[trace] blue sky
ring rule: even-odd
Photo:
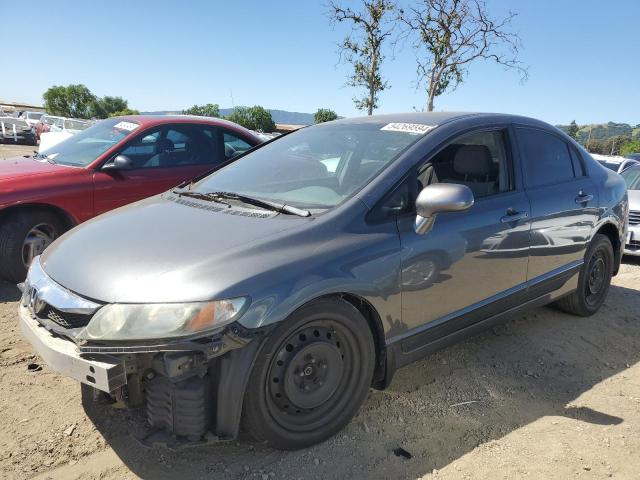
[[[358,92],[345,84],[348,66],[337,64],[337,42],[344,38],[345,29],[331,27],[325,15],[324,1],[279,1],[237,0],[233,2],[195,1],[31,1],[0,0],[0,44],[5,46],[0,62],[0,99],[7,101],[41,102],[42,93],[53,84],[85,83],[96,95],[119,95],[129,100],[130,107],[142,110],[176,110],[201,103],[218,103],[222,107],[237,105],[259,104],[269,108],[313,113],[319,107],[330,107],[345,117],[357,115],[351,98]],[[494,16],[501,16],[510,8],[519,14],[512,25],[524,43],[520,59],[530,67],[530,79],[522,85],[517,74],[488,63],[474,63],[466,80],[457,90],[436,99],[435,110],[499,111],[533,116],[554,123],[567,123],[575,118],[580,123],[613,121],[640,124],[640,0],[531,0],[527,1],[487,0],[488,7]],[[381,95],[379,113],[406,111],[426,106],[426,93],[415,88],[415,54],[409,47],[388,52],[382,73],[392,86]],[[14,56],[5,47],[13,41],[18,47]]]

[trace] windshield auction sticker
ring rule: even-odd
[[[114,128],[124,130],[131,131],[135,130],[139,126],[137,123],[121,121],[115,125],[114,124]]]
[[[385,131],[389,131],[402,132],[417,135],[421,135],[426,133],[435,128],[438,125],[430,125],[407,123],[389,123],[379,130]]]

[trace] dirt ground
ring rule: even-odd
[[[82,407],[80,385],[49,370],[23,341],[16,326],[18,291],[12,285],[0,284],[0,478],[15,479],[32,478],[45,479],[200,478],[263,479],[280,478],[323,479],[362,478],[497,479],[640,478],[640,321],[640,261],[626,259],[601,312],[584,320],[545,307],[515,316],[508,322],[399,371],[388,391],[372,391],[358,416],[338,436],[318,446],[298,452],[278,452],[246,440],[175,451],[158,448],[148,450],[131,437],[143,424],[140,414],[102,405]],[[412,455],[408,460],[393,453],[400,446]],[[30,363],[42,366],[40,371],[29,372]]]
[[[365,478],[533,478],[640,478],[640,325],[640,262],[631,260],[624,264],[600,313],[584,320],[545,307],[515,316],[508,322],[399,371],[388,391],[372,391],[358,416],[337,437],[307,450],[283,453],[244,440],[178,451],[144,448],[131,436],[144,422],[139,414],[100,405],[83,409],[79,384],[47,369],[22,339],[16,326],[17,288],[0,283],[0,478],[120,479],[125,478],[230,478],[235,479],[304,478],[318,479]],[[392,453],[400,446],[413,456],[408,460]],[[42,364],[42,370],[30,373],[28,366],[33,363]]]

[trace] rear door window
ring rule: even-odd
[[[526,177],[526,186],[531,187],[536,187],[569,181],[575,179],[574,162],[570,150],[570,146],[562,139],[552,134],[533,128],[517,128],[518,141],[523,158]],[[579,171],[578,176],[582,176],[583,172]]]

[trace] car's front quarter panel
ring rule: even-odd
[[[93,217],[93,185],[91,172],[85,168],[65,167],[60,167],[60,172],[40,175],[34,175],[12,178],[0,179],[0,212],[9,211],[13,208],[20,208],[28,206],[49,206],[54,207],[58,210],[64,212],[74,225]]]
[[[395,222],[372,225],[365,223],[367,208],[354,198],[351,207],[328,218],[318,218],[315,225],[285,238],[276,238],[262,245],[244,258],[238,260],[237,268],[241,271],[245,268],[255,273],[250,277],[232,286],[221,296],[231,296],[251,291],[251,306],[239,320],[242,325],[249,328],[257,328],[283,321],[299,307],[322,296],[334,294],[350,294],[365,300],[375,309],[385,332],[401,324],[401,309],[399,287],[400,245]],[[270,259],[266,263],[260,260],[266,256]]]

